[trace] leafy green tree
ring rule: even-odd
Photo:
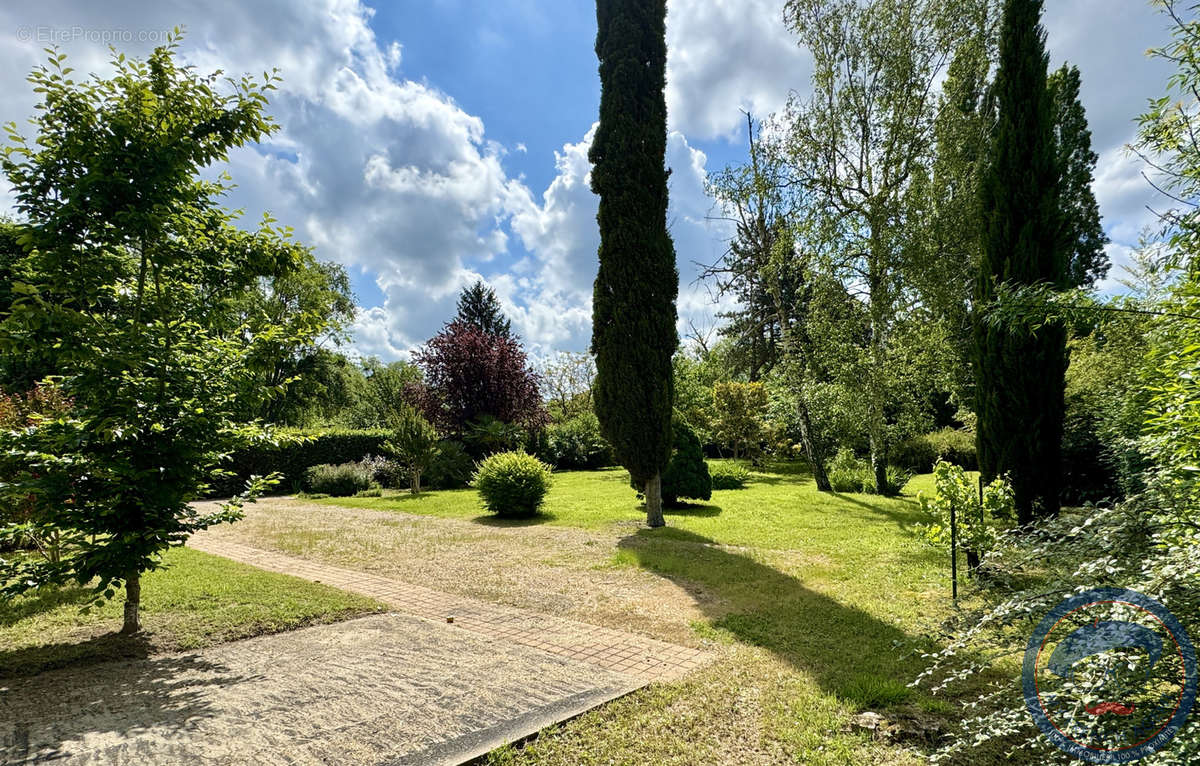
[[[305,384],[305,373],[321,373],[319,365],[332,361],[322,352],[347,340],[345,329],[354,318],[355,304],[346,270],[338,264],[317,261],[308,250],[301,249],[297,263],[287,264],[283,271],[263,278],[236,300],[231,309],[231,324],[244,335],[244,343],[258,338],[252,363],[259,373],[249,390],[275,392],[261,402],[248,395],[249,414],[273,423],[296,424],[303,415],[317,381]]]
[[[982,257],[976,289],[976,305],[985,307],[995,300],[998,286],[1046,284],[1057,290],[1067,287],[1067,260],[1061,237],[1060,166],[1055,143],[1053,102],[1047,83],[1047,57],[1041,24],[1042,0],[1009,0],[1005,6],[1000,41],[1000,62],[994,87],[998,117],[991,144],[991,155],[981,188],[983,222]],[[977,324],[975,350],[977,434],[979,464],[986,483],[1006,473],[1011,480],[1020,523],[1058,512],[1066,361],[1066,330],[1060,322],[1048,323],[1032,334],[982,320]]]
[[[752,453],[757,449],[765,434],[764,416],[768,407],[768,397],[766,387],[760,382],[742,383],[738,382],[716,383],[713,392],[713,411],[714,433],[717,438],[732,448],[734,459]]]
[[[784,19],[814,57],[813,90],[808,100],[793,99],[789,105],[787,130],[792,180],[808,192],[806,227],[825,263],[821,269],[862,300],[867,309],[868,331],[855,375],[847,378],[862,399],[873,472],[878,486],[887,487],[889,376],[903,358],[891,354],[890,343],[896,323],[911,297],[910,255],[920,230],[908,212],[912,184],[925,174],[933,146],[937,106],[934,89],[946,73],[946,63],[964,38],[972,34],[970,4],[940,0],[788,0]]]
[[[407,470],[411,481],[411,494],[419,494],[421,490],[421,476],[432,467],[439,454],[439,439],[436,429],[418,413],[411,408],[404,408],[392,416],[390,424],[392,435],[385,447],[399,459]]]
[[[790,229],[797,200],[789,193],[784,156],[775,142],[763,141],[762,126],[746,113],[749,142],[749,163],[727,167],[711,176],[706,190],[719,203],[725,219],[734,225],[734,236],[721,260],[705,269],[702,276],[715,284],[717,297],[731,297],[737,307],[717,315],[727,321],[718,332],[732,341],[731,374],[744,374],[753,382],[769,374],[782,357],[789,327],[781,321],[788,315],[779,310],[780,302],[795,308],[802,302],[803,269],[778,267],[782,262],[777,256],[794,248],[794,237]]]
[[[373,357],[362,362],[363,380],[358,388],[357,400],[347,418],[351,426],[357,428],[386,428],[393,417],[418,404],[414,399],[418,398],[418,389],[423,381],[420,369],[409,362],[397,361],[386,364]]]
[[[997,3],[976,4],[969,32],[956,49],[942,87],[934,129],[935,149],[927,179],[921,173],[908,195],[909,213],[923,233],[912,242],[908,274],[920,303],[946,333],[952,358],[947,366],[949,396],[959,405],[970,404],[975,382],[970,361],[974,340],[971,312],[972,296],[980,262],[982,214],[979,190],[989,153],[990,127],[995,118],[988,77],[996,56]]]
[[[300,261],[302,251],[267,219],[257,231],[235,229],[230,215],[215,204],[224,187],[199,179],[200,170],[225,158],[229,149],[260,139],[276,128],[264,111],[276,78],[221,80],[176,65],[177,33],[144,61],[113,54],[114,77],[74,80],[62,54],[55,54],[29,77],[40,97],[35,140],[27,141],[10,125],[2,165],[28,227],[22,237],[28,282],[13,282],[13,307],[0,327],[0,347],[9,358],[36,359],[47,336],[56,342],[55,371],[73,404],[71,413],[32,429],[0,432],[0,474],[17,477],[0,487],[0,503],[34,495],[48,511],[35,531],[58,533],[63,553],[57,562],[15,559],[0,561],[0,582],[8,596],[47,584],[95,582],[96,599],[113,598],[118,586],[125,587],[124,632],[138,632],[141,573],[160,567],[165,548],[182,544],[193,531],[239,516],[241,503],[265,487],[263,479],[252,480],[245,493],[214,513],[199,514],[189,503],[202,495],[216,469],[235,448],[261,437],[261,427],[237,419],[246,384],[253,376],[257,337],[249,345],[211,322],[216,305],[225,305],[266,275],[280,273]]]
[[[673,399],[672,356],[678,346],[676,300],[679,287],[674,248],[666,224],[668,193],[665,159],[667,133],[665,86],[666,53],[664,0],[598,0],[596,52],[600,61],[601,99],[599,125],[590,149],[592,191],[600,196],[598,220],[601,237],[598,272],[594,291],[592,351],[596,358],[595,406],[604,435],[611,444],[618,459],[645,488],[647,521],[652,528],[665,525],[661,507],[661,474],[670,459]]]
[[[1065,65],[1048,77],[1047,84],[1054,113],[1055,137],[1060,179],[1059,206],[1062,223],[1062,237],[1067,259],[1065,284],[1069,287],[1092,287],[1106,276],[1111,265],[1105,249],[1109,240],[1103,229],[1098,204],[1093,191],[1094,172],[1099,156],[1092,150],[1091,134],[1080,96],[1081,76],[1078,67]]]
[[[592,389],[596,373],[595,363],[591,355],[584,353],[560,352],[539,365],[538,371],[542,392],[552,416],[556,422],[563,422],[594,412]]]
[[[505,315],[494,290],[481,280],[477,280],[474,284],[463,290],[458,299],[456,321],[473,326],[486,333],[511,339],[511,322]]]

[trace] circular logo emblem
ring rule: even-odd
[[[1125,589],[1094,589],[1063,600],[1039,623],[1028,644],[1023,663],[1023,696],[1034,721],[1055,746],[1073,756],[1092,763],[1111,764],[1132,762],[1164,748],[1182,727],[1197,697],[1197,654],[1181,624],[1162,604],[1143,594]]]

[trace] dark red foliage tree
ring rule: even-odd
[[[415,354],[414,359],[424,372],[426,391],[421,403],[427,417],[444,432],[460,435],[468,431],[472,423],[489,416],[503,422],[530,427],[545,425],[547,417],[540,395],[538,377],[530,368],[522,345],[516,339],[486,332],[475,326],[454,320]]]

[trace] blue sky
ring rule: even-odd
[[[146,53],[171,26],[187,26],[182,55],[201,69],[257,72],[278,66],[285,80],[271,108],[283,128],[268,145],[236,151],[227,167],[238,185],[229,202],[246,209],[248,224],[268,209],[321,256],[347,265],[360,304],[354,350],[395,359],[430,336],[451,314],[458,289],[481,276],[493,284],[532,352],[584,349],[590,332],[590,286],[595,270],[595,199],[588,188],[586,152],[598,106],[594,6],[583,0],[406,0],[365,4],[358,0],[162,0],[158,2],[45,0],[0,8],[0,45],[6,64],[0,98],[1,119],[24,122],[35,101],[22,77],[42,59],[46,42],[58,42],[79,70],[105,72],[108,40],[135,56]],[[783,0],[670,0],[668,20],[671,194],[670,224],[679,256],[681,326],[712,327],[716,310],[704,286],[695,282],[696,262],[712,262],[723,250],[730,231],[708,217],[714,211],[704,192],[705,176],[746,153],[742,108],[764,116],[782,107],[790,91],[806,91],[809,63],[781,22]],[[1053,66],[1068,59],[1082,68],[1085,101],[1101,160],[1096,186],[1116,263],[1124,261],[1151,217],[1145,206],[1157,202],[1137,164],[1122,151],[1148,98],[1160,94],[1170,69],[1145,57],[1146,49],[1165,41],[1165,22],[1142,0],[1049,0],[1046,20]],[[9,206],[7,190],[0,187],[0,207]]]

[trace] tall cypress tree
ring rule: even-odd
[[[667,205],[665,69],[666,63],[665,0],[597,0],[598,31],[596,45],[602,90],[599,125],[590,150],[592,191],[600,196],[598,219],[601,238],[598,275],[595,281],[592,350],[596,357],[595,408],[603,433],[637,485],[645,488],[648,525],[662,527],[661,475],[670,460],[673,399],[672,357],[678,345],[676,303],[678,280],[674,249],[666,225]]]
[[[990,160],[981,185],[982,257],[976,288],[976,307],[982,309],[995,298],[998,285],[1049,284],[1061,290],[1067,283],[1067,262],[1060,208],[1060,169],[1055,138],[1055,117],[1047,81],[1048,60],[1041,23],[1043,0],[1007,0],[1001,32],[999,66],[993,88],[997,110]],[[1024,523],[1058,511],[1066,361],[1065,330],[1060,323],[1049,324],[1032,333],[978,321],[976,328],[976,396],[978,456],[985,482],[1006,473],[1012,481],[1019,522]]]
[[[480,279],[471,286],[463,289],[457,302],[457,320],[476,327],[485,333],[511,339],[511,322],[504,314],[494,290]]]
[[[1063,217],[1063,245],[1066,249],[1067,287],[1091,287],[1106,276],[1111,265],[1105,249],[1109,240],[1103,229],[1098,203],[1092,187],[1098,156],[1092,149],[1091,135],[1084,108],[1080,99],[1081,77],[1078,67],[1065,65],[1048,77],[1048,84],[1055,114],[1055,129],[1060,175],[1060,207]]]

